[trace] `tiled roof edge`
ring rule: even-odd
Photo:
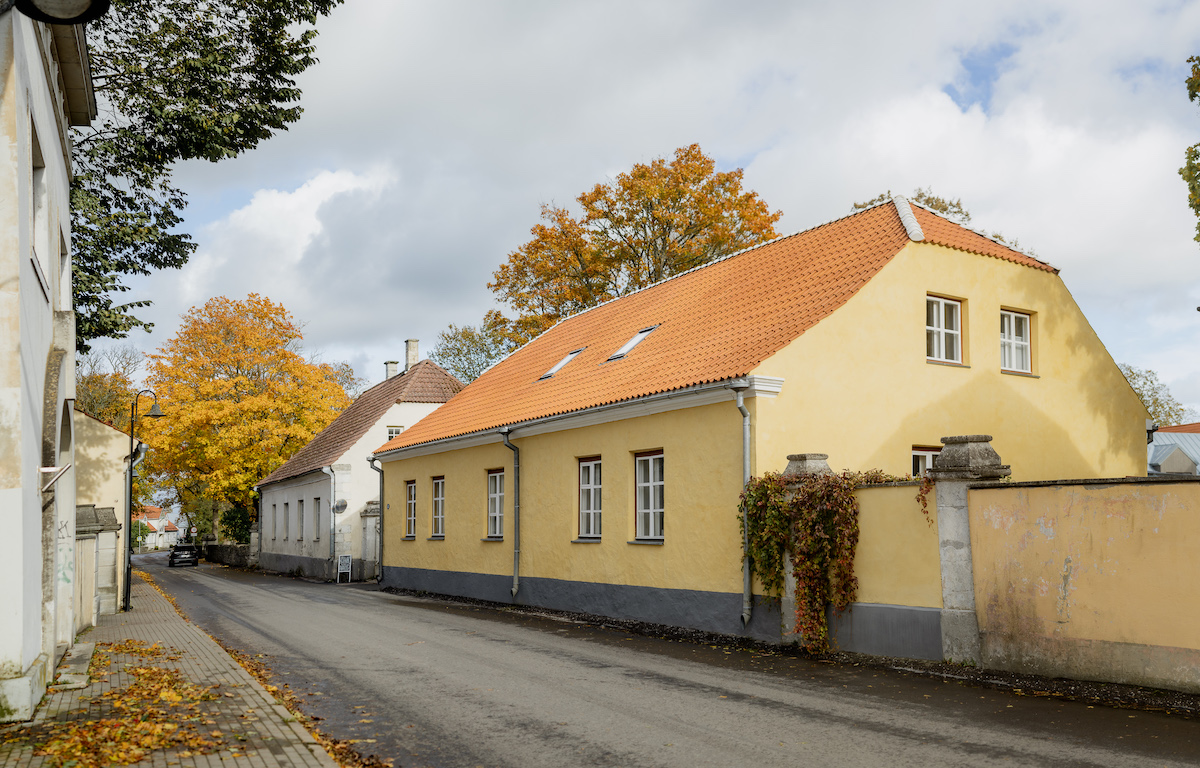
[[[958,226],[982,237],[998,245],[1035,261],[1048,267],[1058,273],[1059,269],[1050,263],[1038,257],[1020,250],[1007,243],[1001,241],[983,231],[962,223],[954,221],[943,214],[923,204],[908,200],[909,205],[916,205],[929,212]]]
[[[895,207],[904,226],[910,240],[919,242],[924,241],[925,237],[923,232],[913,213],[908,201],[904,196],[898,195],[893,197],[891,201]]]

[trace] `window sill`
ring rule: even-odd
[[[440,535],[442,536],[432,536],[426,539],[428,541],[444,541],[445,538],[444,535]]]
[[[661,546],[664,544],[664,540],[660,539],[636,539],[627,542],[628,544],[639,545]]]
[[[415,535],[409,535],[411,536],[406,536],[402,537],[401,541],[415,541],[416,539]]]
[[[577,544],[594,544],[601,543],[601,537],[588,537],[584,538],[582,537],[571,541],[570,543]]]
[[[488,536],[490,537],[481,538],[481,542],[503,542],[505,537],[501,536],[497,537]]]
[[[959,368],[970,368],[971,366],[967,364],[956,362],[931,359],[926,359],[927,364]]]
[[[1035,379],[1041,378],[1040,376],[1031,372],[1005,369],[999,370],[1002,374]]]

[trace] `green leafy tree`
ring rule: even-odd
[[[133,313],[151,303],[147,300],[118,303],[125,277],[185,265],[196,246],[187,232],[180,230],[187,195],[173,184],[172,167],[180,161],[202,159],[214,162],[241,154],[298,120],[302,112],[295,77],[316,62],[313,24],[342,0],[113,0],[109,13],[88,27],[91,72],[101,117],[90,126],[71,129],[75,175],[72,185],[73,271],[78,351],[86,352],[94,338],[126,336],[131,329],[151,326]]]
[[[440,333],[429,358],[464,382],[469,383],[479,376],[482,372],[505,356],[516,347],[510,332],[510,322],[500,313],[492,309],[487,313],[479,326],[462,326],[450,325],[448,329]]]
[[[1156,372],[1123,363],[1117,365],[1149,412],[1152,420],[1160,426],[1169,426],[1200,421],[1200,414],[1186,407],[1173,396],[1167,386],[1159,378]]]
[[[133,520],[132,525],[133,541],[136,546],[140,547],[144,546],[149,537],[154,533],[154,529],[149,525],[139,520]]]
[[[186,527],[184,538],[198,540],[202,537],[214,532],[214,520],[217,514],[218,507],[217,503],[202,496],[193,496],[186,493],[177,492],[175,496],[183,498],[180,508],[180,516]],[[193,536],[191,532],[191,527],[196,527],[198,532]]]
[[[254,514],[244,506],[234,506],[221,512],[220,517],[220,522],[222,534],[226,539],[231,539],[240,544],[248,544],[254,524]]]
[[[1189,206],[1200,220],[1200,142],[1187,148],[1185,152],[1185,165],[1178,170],[1187,185]],[[1193,56],[1187,60],[1192,66],[1190,75],[1186,81],[1187,92],[1190,100],[1200,103],[1200,56]],[[1200,221],[1198,221],[1196,231],[1195,240],[1200,243]]]

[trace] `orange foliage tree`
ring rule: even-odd
[[[219,296],[185,314],[179,332],[155,354],[151,353],[147,385],[155,390],[166,418],[148,420],[146,440],[155,447],[153,469],[162,486],[171,490],[181,503],[201,497],[243,508],[252,507],[254,485],[289,458],[338,415],[350,401],[339,380],[345,377],[339,366],[307,361],[301,354],[301,328],[285,308],[267,298],[251,293],[243,302]]]
[[[755,192],[742,190],[743,170],[716,172],[714,161],[695,144],[677,149],[671,161],[659,157],[648,164],[637,164],[608,184],[600,184],[576,198],[583,213],[576,219],[564,208],[544,204],[541,216],[545,223],[532,227],[532,239],[509,255],[507,262],[495,272],[489,287],[518,314],[512,326],[518,342],[528,340],[564,317],[616,297],[622,296],[671,276],[776,237],[774,226],[783,213],[773,212]]]

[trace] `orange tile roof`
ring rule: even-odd
[[[136,510],[132,513],[133,519],[159,520],[162,515],[162,508],[151,506],[143,506]]]
[[[165,532],[178,532],[179,528],[171,521],[168,520],[165,528]]]
[[[1176,425],[1159,427],[1158,431],[1170,433],[1200,433],[1200,423],[1190,423],[1188,424]]]
[[[845,303],[910,241],[894,203],[888,202],[812,229],[732,255],[567,318],[485,372],[449,402],[380,448],[376,453],[698,385],[743,376]],[[1054,269],[919,207],[912,206],[927,241],[1048,271]],[[658,325],[624,360],[605,361],[641,328]],[[538,379],[570,352],[581,347],[587,348],[550,379]]]
[[[461,382],[432,361],[424,360],[417,363],[409,370],[385,380],[365,391],[329,425],[273,472],[257,484],[262,486],[302,475],[333,464],[385,415],[392,405],[403,402],[420,403],[446,403],[464,387]]]

